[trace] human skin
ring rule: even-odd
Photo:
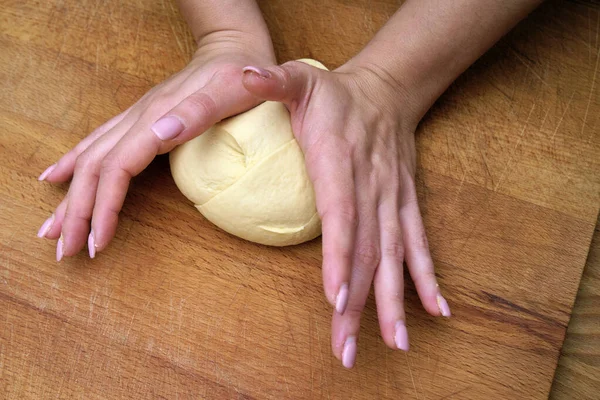
[[[218,121],[253,107],[261,102],[242,86],[241,69],[249,63],[264,65],[274,64],[276,60],[267,27],[254,0],[180,0],[179,5],[191,28],[198,47],[190,63],[182,70],[152,89],[128,109],[99,127],[41,175],[40,180],[63,182],[73,178],[67,195],[37,235],[57,240],[57,259],[76,254],[88,243],[91,257],[105,248],[114,236],[121,207],[131,178],[141,172],[157,154],[167,153],[177,145],[196,136]],[[176,110],[177,117],[164,120],[154,127],[155,134],[151,128],[159,118],[170,110]],[[175,138],[167,139],[169,133],[182,127],[186,128]]]
[[[128,110],[104,124],[41,175],[40,179],[58,183],[73,178],[67,197],[40,229],[39,236],[57,240],[57,259],[75,254],[83,248],[87,237],[90,256],[104,249],[115,234],[119,213],[131,178],[141,172],[155,157],[202,133],[215,122],[255,106],[261,99],[283,101],[291,113],[293,131],[305,155],[307,169],[316,193],[317,207],[323,226],[323,280],[326,297],[333,307],[332,332],[332,352],[349,369],[355,364],[360,318],[372,283],[374,287],[380,327],[385,344],[394,349],[408,350],[409,344],[405,321],[403,267],[405,261],[424,308],[432,315],[450,317],[450,309],[438,286],[417,199],[415,184],[416,156],[414,132],[423,115],[450,83],[505,33],[542,1],[536,0],[453,0],[407,0],[361,52],[335,71],[323,71],[298,62],[289,62],[277,67],[265,24],[254,1],[180,1],[180,6],[200,47],[189,66],[152,90]]]

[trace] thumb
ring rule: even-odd
[[[296,61],[291,61],[278,66],[272,66],[267,68],[263,68],[252,66],[247,66],[243,68],[243,84],[248,91],[255,96],[265,100],[278,101],[284,103],[291,112],[300,104],[304,103],[309,96],[318,79],[319,75],[322,71],[305,63]]]
[[[165,114],[152,125],[151,129],[161,141],[160,153],[171,150],[175,145],[183,143],[203,133],[213,125],[225,118],[245,111],[259,104],[259,100],[247,92],[238,82],[228,82],[221,79],[213,79],[205,86],[187,97]]]

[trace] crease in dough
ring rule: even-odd
[[[295,233],[299,232],[303,230],[313,221],[316,216],[318,216],[318,213],[315,213],[307,223],[300,226],[290,227],[281,227],[271,226],[259,225],[259,228],[263,229],[263,230],[275,233],[281,233],[285,234],[290,233]]]
[[[296,141],[294,138],[279,147],[271,153],[265,158],[255,163],[249,168],[246,171],[246,173],[233,182],[228,186],[224,188],[221,192],[215,194],[202,204],[198,204],[197,207],[201,207],[206,205],[215,198],[219,196],[226,196],[227,191],[234,187],[250,174],[253,170],[258,168],[264,164],[269,162],[268,160],[276,156],[280,152],[284,150],[288,146],[293,145]]]

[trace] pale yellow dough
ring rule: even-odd
[[[220,122],[196,138],[176,148],[170,155],[171,172],[179,189],[207,219],[227,232],[247,240],[267,245],[282,246],[297,244],[310,240],[321,234],[321,223],[316,210],[314,192],[306,171],[303,154],[292,133],[289,113],[283,104],[276,102],[266,102],[246,112]],[[301,61],[326,70],[320,62],[306,59]]]

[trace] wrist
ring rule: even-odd
[[[357,92],[364,97],[366,102],[375,107],[383,113],[392,116],[403,128],[412,132],[428,108],[418,92],[414,90],[414,86],[409,80],[390,71],[380,64],[354,58],[339,68],[335,72],[344,74],[346,76],[353,94]]]
[[[247,52],[255,51],[258,57],[275,61],[274,53],[268,29],[256,0],[177,0],[181,12],[192,32],[199,51],[224,51]]]
[[[537,5],[541,0],[525,0],[510,2],[504,2],[496,0],[459,0],[452,2],[424,2],[416,0],[406,0],[394,15],[361,52],[348,62],[350,67],[373,71],[382,80],[400,88],[408,97],[405,105],[409,106],[419,121],[434,102],[459,75],[509,29]]]
[[[224,30],[212,31],[197,39],[197,49],[194,56],[212,54],[216,56],[226,54],[240,56],[252,63],[259,65],[269,65],[276,64],[276,60],[271,40],[268,32],[253,32],[234,29],[222,29]]]

